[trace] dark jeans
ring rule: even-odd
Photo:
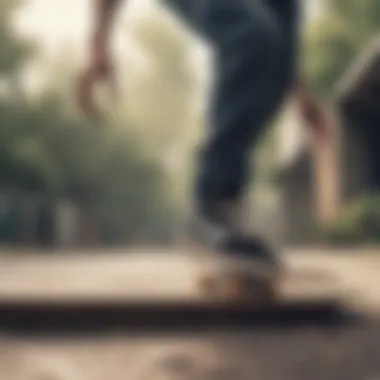
[[[294,78],[296,63],[298,24],[298,0],[166,0],[183,18],[211,43],[215,52],[216,71],[214,89],[209,110],[209,133],[201,152],[199,170],[196,185],[197,202],[205,206],[223,199],[240,197],[249,179],[251,150],[255,145],[261,133],[279,107]]]

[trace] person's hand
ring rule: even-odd
[[[300,98],[300,112],[303,119],[319,142],[329,142],[331,139],[331,133],[332,133],[330,121],[327,115],[325,110],[314,100],[309,98]]]
[[[327,143],[331,141],[332,135],[331,121],[328,116],[327,112],[311,93],[307,90],[305,86],[301,83],[297,88],[295,93],[301,116],[307,126],[311,131],[319,143],[320,142],[325,142]]]
[[[99,119],[100,113],[95,98],[95,94],[96,86],[101,83],[105,83],[112,90],[114,95],[116,95],[116,90],[113,65],[111,61],[110,56],[105,46],[94,46],[90,59],[86,67],[80,75],[78,82],[78,89],[77,96],[78,104],[80,108],[89,119]]]

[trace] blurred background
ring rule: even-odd
[[[205,129],[204,112],[211,75],[211,54],[205,43],[185,28],[172,12],[157,1],[132,1],[118,16],[113,45],[120,88],[119,98],[115,102],[100,91],[99,96],[107,120],[101,125],[89,122],[78,111],[75,102],[75,79],[86,57],[91,24],[91,1],[43,0],[0,0],[0,242],[1,246],[74,249],[111,246],[177,245],[189,204],[191,186],[198,145]],[[312,88],[322,102],[329,121],[335,130],[332,144],[324,144],[309,138],[290,98],[262,139],[254,157],[255,175],[250,194],[252,226],[284,244],[373,244],[380,241],[380,157],[378,148],[380,115],[379,107],[380,71],[380,4],[378,0],[305,0],[305,19],[300,61]]]
[[[119,97],[113,101],[105,89],[99,88],[98,97],[105,119],[101,124],[88,121],[79,111],[75,103],[76,77],[86,61],[91,27],[91,0],[0,0],[0,378],[6,380],[118,380],[315,379],[380,380],[380,289],[379,285],[380,195],[380,0],[304,0],[304,16],[300,63],[312,91],[320,102],[325,119],[333,131],[331,140],[317,140],[307,133],[293,98],[289,97],[252,156],[254,176],[249,193],[251,226],[282,245],[288,266],[279,290],[281,299],[271,318],[256,318],[253,310],[239,312],[228,304],[218,308],[214,303],[200,302],[197,291],[199,267],[181,253],[182,231],[189,210],[197,150],[207,127],[204,112],[212,78],[212,55],[208,46],[157,0],[129,0],[118,15],[112,47],[119,84]],[[362,324],[345,317],[358,310],[367,316]],[[132,306],[146,300],[145,307]]]

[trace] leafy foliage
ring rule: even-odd
[[[322,4],[324,9],[323,17],[314,22],[307,28],[303,53],[303,64],[314,88],[323,96],[331,96],[335,85],[351,64],[356,55],[362,50],[373,36],[380,31],[380,4],[378,0],[363,0],[359,1],[351,0],[324,0]]]
[[[133,134],[118,126],[128,124],[127,119],[111,120],[102,125],[95,125],[81,117],[73,106],[67,83],[75,81],[71,68],[67,62],[55,74],[57,80],[50,83],[39,95],[27,96],[23,91],[19,91],[19,85],[24,66],[32,55],[31,45],[20,39],[11,27],[12,15],[18,4],[14,1],[0,0],[1,23],[0,28],[0,82],[4,83],[5,90],[0,99],[0,179],[1,187],[11,190],[19,190],[43,194],[47,197],[67,197],[75,201],[83,207],[89,208],[106,229],[112,232],[112,236],[133,237],[143,234],[165,234],[170,228],[172,209],[168,198],[167,183],[160,163],[148,155],[144,146]]]
[[[374,195],[362,197],[351,202],[345,206],[337,218],[323,227],[321,230],[321,235],[324,240],[331,243],[347,244],[352,243],[359,243],[380,242],[380,195],[376,194]]]

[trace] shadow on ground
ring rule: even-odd
[[[137,332],[141,334],[165,333],[170,334],[199,331],[224,331],[238,328],[251,330],[291,329],[317,327],[330,329],[339,328],[352,324],[364,323],[360,316],[346,310],[338,303],[332,301],[311,304],[293,303],[260,309],[251,308],[246,306],[204,305],[175,305],[151,304],[119,305],[89,304],[85,305],[53,304],[1,304],[0,309],[0,334],[62,335],[93,335],[109,333],[114,331]]]
[[[46,378],[69,380],[102,380],[107,378],[135,380],[175,379],[180,380],[335,380],[376,380],[380,378],[380,321],[349,313],[340,305],[332,303],[321,303],[312,305],[294,304],[268,310],[257,311],[246,308],[172,306],[122,305],[54,305],[1,305],[0,310],[0,335],[4,343],[3,354],[8,352],[0,362],[0,375],[13,379],[18,372],[27,374],[28,379]]]

